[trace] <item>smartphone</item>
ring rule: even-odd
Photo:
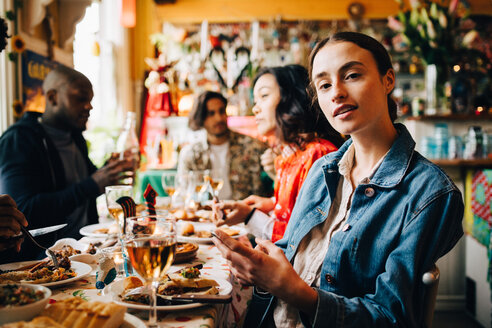
[[[213,231],[211,231],[211,235],[216,238],[223,244],[230,249],[230,248],[217,234]]]

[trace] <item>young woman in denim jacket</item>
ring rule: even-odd
[[[223,241],[213,240],[231,266],[232,272],[243,285],[255,285],[255,293],[244,326],[311,327],[423,327],[425,289],[421,277],[438,259],[451,250],[462,235],[463,202],[460,192],[444,172],[415,151],[415,143],[404,125],[394,123],[396,106],[389,96],[395,86],[395,76],[387,51],[375,40],[362,34],[351,32],[341,32],[321,41],[312,52],[310,60],[310,72],[315,99],[330,122],[336,130],[352,137],[338,151],[327,155],[314,164],[302,188],[284,237],[275,245],[268,241],[257,240],[257,249],[248,248],[218,231],[218,235]]]

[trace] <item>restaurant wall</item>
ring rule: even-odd
[[[158,5],[152,0],[137,0],[136,5],[137,23],[135,28],[130,30],[130,40],[133,50],[131,64],[133,80],[141,79],[147,69],[143,58],[154,56],[154,50],[149,41],[149,36],[153,33],[160,32],[163,22],[176,23],[200,23],[206,19],[209,23],[250,22],[255,20],[270,21],[281,19],[286,20],[324,20],[349,19],[348,6],[355,1],[349,0],[305,0],[301,1],[293,0],[177,0],[173,3]],[[364,7],[363,19],[384,19],[397,13],[398,5],[395,0],[358,0]],[[488,0],[469,0],[471,13],[475,14],[492,15],[492,2]]]

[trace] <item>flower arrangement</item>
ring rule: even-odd
[[[394,0],[399,3],[400,7],[397,17],[389,17],[388,22],[389,27],[399,33],[400,48],[403,49],[407,48],[421,58],[425,64],[435,64],[439,66],[444,64],[449,66],[451,58],[451,54],[461,46],[456,41],[461,20],[467,16],[469,11],[467,3],[461,0],[451,0],[446,7],[444,0],[439,3],[435,2],[415,0],[410,0],[410,8],[406,11],[403,0]]]
[[[483,45],[488,43],[482,40],[479,32],[475,29],[476,25],[469,17],[469,3],[465,0],[409,0],[409,6],[406,6],[403,0],[394,0],[399,3],[400,10],[396,16],[388,18],[388,26],[397,33],[392,42],[396,51],[407,51],[421,59],[425,66],[435,65],[437,72],[437,83],[436,87],[437,97],[442,98],[445,92],[444,87],[445,83],[450,81],[453,66],[455,70],[463,63],[475,70],[491,69],[485,63],[490,63],[490,57]]]

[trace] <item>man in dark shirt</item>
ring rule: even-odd
[[[9,128],[0,138],[0,194],[5,193],[11,195],[29,222],[29,229],[64,223],[69,225],[62,231],[41,237],[37,240],[46,246],[52,245],[56,239],[64,237],[79,237],[78,230],[84,225],[97,223],[98,219],[95,200],[103,192],[105,186],[119,183],[125,176],[121,173],[133,169],[133,163],[129,160],[112,159],[102,169],[97,169],[89,159],[86,141],[82,135],[90,113],[93,94],[91,83],[83,74],[67,67],[60,66],[48,74],[43,84],[43,91],[47,100],[44,114],[28,112],[16,123]],[[11,254],[14,260],[31,259],[41,256],[40,251],[26,240],[20,254]],[[7,262],[3,255],[0,262]]]

